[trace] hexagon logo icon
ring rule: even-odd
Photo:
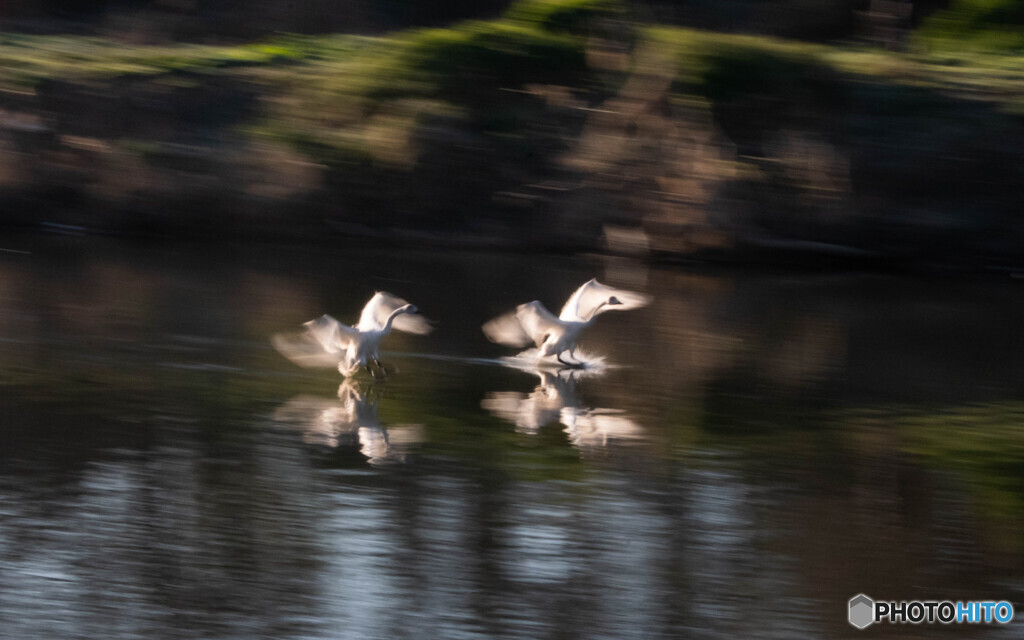
[[[849,600],[849,615],[848,619],[851,625],[859,629],[864,629],[873,623],[874,604],[873,600],[864,594],[859,594]]]

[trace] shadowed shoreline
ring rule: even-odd
[[[672,261],[775,263],[863,268],[942,267],[976,270],[1022,267],[1024,221],[1019,214],[1019,187],[1024,169],[1020,58],[1010,53],[948,50],[913,32],[905,52],[841,41],[829,44],[710,32],[642,22],[643,14],[613,1],[519,2],[499,17],[372,37],[349,35],[279,35],[237,45],[131,44],[111,38],[5,33],[0,40],[0,228],[171,239],[312,241],[332,237],[437,247],[594,251]]]

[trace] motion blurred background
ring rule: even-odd
[[[68,226],[97,233],[162,236],[311,238],[329,234],[416,239],[425,242],[650,252],[659,258],[861,260],[999,269],[1018,263],[1023,244],[1020,187],[1024,165],[1023,4],[1014,0],[829,0],[629,2],[616,0],[521,1],[299,0],[288,2],[177,0],[80,2],[4,0],[0,15],[0,223],[9,228]]]

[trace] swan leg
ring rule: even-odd
[[[378,368],[381,373],[386,377],[386,376],[390,375],[389,371],[385,367],[375,356],[373,359],[373,361]]]
[[[379,380],[386,376],[386,371],[381,367],[380,363],[375,360],[377,359],[368,360],[364,366],[365,368],[375,380]],[[376,370],[371,367],[371,362],[375,362],[378,368]]]

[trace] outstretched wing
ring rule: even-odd
[[[356,329],[361,332],[382,330],[385,326],[389,317],[398,309],[409,304],[406,300],[385,292],[376,292],[362,310]],[[425,317],[415,314],[403,314],[396,317],[392,322],[392,328],[401,331],[422,335],[430,333],[434,328]]]
[[[558,334],[565,330],[562,323],[537,300],[517,306],[516,315],[523,329],[537,347],[541,346],[550,334],[554,333]]]
[[[493,319],[484,324],[482,328],[485,335],[493,342],[513,347],[524,347],[532,342],[530,337],[523,328],[515,312],[510,312]]]
[[[549,334],[564,331],[561,323],[538,300],[517,306],[516,311],[494,318],[483,325],[482,330],[491,341],[513,347],[524,347],[532,343],[537,347],[541,346]]]
[[[271,342],[280,353],[296,364],[303,367],[317,367],[330,368],[337,367],[352,343],[358,335],[355,330],[342,324],[329,315],[326,314],[317,319],[304,323],[304,330],[297,333],[280,333],[273,336]]]
[[[345,350],[358,334],[356,330],[341,323],[328,314],[324,314],[319,318],[304,323],[306,330],[315,341],[319,343],[326,353],[338,353]]]
[[[565,321],[586,322],[593,318],[596,313],[601,313],[608,310],[626,310],[646,306],[653,299],[649,296],[636,292],[612,287],[599,283],[595,278],[584,284],[573,293],[561,311],[559,318]]]

